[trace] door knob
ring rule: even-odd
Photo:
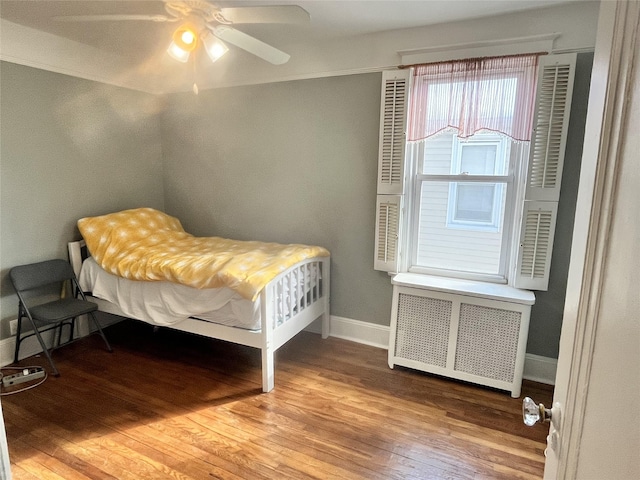
[[[547,443],[548,447],[544,452],[546,458],[549,448],[558,455],[560,447],[560,434],[561,406],[557,401],[551,409],[546,408],[542,403],[537,404],[529,397],[524,397],[522,408],[523,420],[526,426],[532,426],[536,423],[541,423],[550,422],[551,424],[549,435],[547,437]]]
[[[536,423],[544,423],[552,420],[558,420],[553,416],[559,414],[555,408],[548,409],[541,403],[537,404],[529,397],[525,397],[523,400],[522,410],[523,418],[523,422],[528,426],[532,426]]]

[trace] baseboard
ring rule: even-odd
[[[13,363],[13,357],[15,349],[15,335],[6,339],[0,340],[0,368]],[[27,358],[42,353],[42,349],[36,337],[33,336],[28,338],[21,343],[19,359]],[[76,323],[75,338],[80,338],[88,335],[96,331],[95,327],[88,329],[89,322],[81,318]],[[99,320],[102,328],[106,327],[122,320],[121,317],[110,315],[101,315]],[[43,339],[47,345],[51,345],[53,331],[49,331],[42,334]]]
[[[6,339],[0,340],[0,367],[3,367],[12,363],[13,363],[13,357],[15,349],[15,335]],[[21,342],[20,359],[30,357],[38,354],[42,352],[42,348],[35,337],[31,337]],[[42,337],[48,345],[50,342],[51,332],[45,332]]]
[[[523,378],[529,380],[551,385],[555,385],[555,381],[557,365],[557,359],[526,353],[525,358]]]
[[[348,340],[385,349],[388,349],[389,335],[389,327],[341,317],[331,316],[331,323],[330,336]],[[532,354],[525,354],[525,360],[523,378],[529,380],[551,385],[554,385],[557,363],[557,359],[550,358]]]
[[[388,349],[389,337],[389,327],[381,325],[335,316],[331,316],[331,321],[330,336],[384,349]]]

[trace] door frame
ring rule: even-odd
[[[550,425],[550,440],[546,455],[544,478],[548,480],[576,479],[587,398],[584,389],[590,379],[603,283],[603,277],[613,211],[619,165],[618,157],[625,138],[626,100],[631,85],[638,21],[640,17],[640,2],[601,1],[585,131],[585,137],[576,210],[554,395],[554,406],[560,407],[561,415],[560,425]]]

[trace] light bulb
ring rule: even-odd
[[[197,46],[197,29],[189,24],[184,24],[177,28],[173,35],[173,42],[177,45],[183,50],[190,52],[194,50]]]
[[[182,33],[181,38],[184,43],[184,44],[189,45],[193,44],[195,40],[195,35],[192,31],[188,30],[186,30]]]

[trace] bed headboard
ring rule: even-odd
[[[84,240],[78,240],[80,241],[69,242],[68,245],[69,260],[72,267],[76,276],[79,277],[82,264],[83,261],[91,255],[87,248]]]

